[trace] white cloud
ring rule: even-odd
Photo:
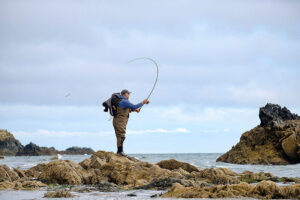
[[[52,131],[41,129],[32,132],[24,131],[13,131],[14,136],[17,138],[23,136],[37,136],[56,137],[64,137],[83,136],[97,136],[114,135],[114,131],[90,132],[80,132],[60,131]],[[145,134],[150,133],[186,133],[190,132],[188,129],[184,128],[168,129],[159,128],[155,129],[137,130],[127,130],[126,134],[137,135]]]
[[[184,107],[176,106],[178,107],[173,107],[166,109],[165,109],[161,112],[160,117],[164,120],[171,120],[183,122],[200,122],[198,123],[207,122],[211,122],[220,123],[223,121],[230,121],[234,120],[238,121],[242,118],[247,118],[252,120],[257,118],[258,109],[236,108],[227,108],[223,107],[219,108],[207,108],[201,109],[195,106],[193,110],[192,111],[190,106],[188,110],[186,107]]]

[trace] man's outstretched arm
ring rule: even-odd
[[[120,100],[119,106],[122,108],[129,108],[133,110],[135,110],[143,106],[143,103],[142,102],[138,104],[135,105],[130,102],[129,100],[125,99],[121,101]]]

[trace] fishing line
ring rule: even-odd
[[[149,94],[146,99],[147,100],[149,99],[153,92],[156,86],[158,80],[159,70],[158,65],[154,59],[147,57],[138,57],[140,58],[136,58],[127,62],[127,64],[128,64],[137,60],[140,60],[145,59],[149,60],[155,64],[156,68],[156,78],[153,86]]]

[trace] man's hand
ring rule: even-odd
[[[140,109],[133,110],[136,112],[139,113],[140,111]]]
[[[145,104],[149,104],[149,101],[146,99],[142,101],[143,106]]]

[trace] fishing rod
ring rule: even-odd
[[[150,61],[154,63],[156,67],[156,78],[153,86],[149,94],[146,99],[146,100],[150,100],[149,99],[153,92],[156,86],[158,80],[159,70],[158,65],[154,59],[147,57],[138,57],[140,58],[136,58],[129,61],[126,63],[128,64],[137,60],[140,60],[145,59]]]

